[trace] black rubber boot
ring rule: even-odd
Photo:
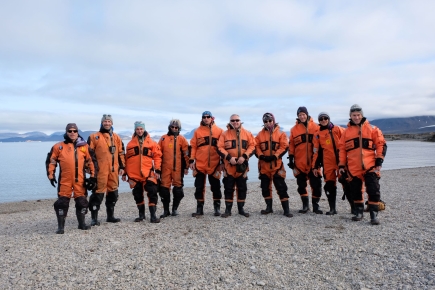
[[[76,209],[76,214],[78,222],[78,229],[84,230],[88,230],[92,227],[90,225],[86,225],[85,220],[86,207],[82,209]]]
[[[164,201],[163,204],[164,211],[162,215],[160,215],[160,218],[164,218],[170,216],[171,214],[169,210],[169,200],[168,202]]]
[[[289,201],[287,200],[288,201],[283,201],[281,202],[282,206],[282,207],[284,211],[283,215],[287,217],[293,217],[293,214],[290,213],[289,205]]]
[[[144,220],[145,220],[145,205],[143,204],[139,205],[137,205],[137,206],[139,213],[139,217],[134,220],[134,222],[140,222]]]
[[[364,205],[365,204],[355,204],[355,216],[353,217],[352,218],[353,221],[361,221],[363,219]]]
[[[116,223],[120,222],[120,219],[114,217],[114,205],[106,205],[107,218],[106,221],[112,223]]]
[[[378,205],[374,205],[370,204],[369,207],[370,214],[371,220],[371,224],[374,225],[379,225],[380,223],[379,219],[378,218],[378,213],[379,207]]]
[[[100,221],[98,221],[98,210],[95,210],[91,211],[91,226],[98,226],[100,225]]]
[[[349,204],[351,208],[351,214],[356,215],[356,213],[352,197],[351,198],[351,194],[350,192],[345,190],[344,193],[345,196],[348,201]]]
[[[355,207],[353,203],[354,202],[351,202],[349,201],[351,208],[351,214],[356,215],[357,213],[355,209]]]
[[[233,202],[229,202],[225,201],[226,208],[224,214],[221,215],[221,217],[226,218],[232,215],[231,212],[233,204]]]
[[[160,220],[161,219],[157,218],[156,213],[156,206],[149,206],[150,216],[150,222],[153,223],[160,223]]]
[[[57,229],[56,234],[64,234],[64,230],[65,220],[66,217],[62,215],[63,216],[57,215],[58,227],[58,231]]]
[[[250,216],[249,213],[248,213],[244,211],[244,204],[246,203],[242,202],[237,202],[238,209],[238,213],[241,215],[246,216],[244,217],[248,217]]]
[[[328,196],[327,196],[330,209],[330,211],[326,212],[326,215],[333,215],[337,214],[336,207],[336,192],[330,192]]]
[[[213,202],[214,208],[214,216],[221,216],[220,210],[220,206],[221,204],[220,200],[216,200]]]
[[[323,214],[323,211],[320,210],[320,208],[319,204],[320,198],[312,198],[313,212],[317,214]]]
[[[197,201],[197,208],[196,213],[192,213],[192,217],[198,217],[204,215],[203,209],[204,203],[204,202]]]
[[[178,201],[174,200],[173,203],[172,207],[172,211],[171,215],[174,216],[180,215],[179,214],[177,210],[180,203],[180,201]]]
[[[271,213],[273,213],[273,199],[265,199],[266,204],[266,208],[265,210],[261,210],[261,214],[264,215]]]
[[[308,196],[301,196],[302,204],[303,206],[301,210],[299,210],[299,213],[304,213],[304,214],[308,212],[309,208],[309,200]]]

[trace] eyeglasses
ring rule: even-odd
[[[180,127],[175,126],[171,126],[171,129],[178,129]]]
[[[68,133],[76,133],[79,131],[75,130],[68,130]]]
[[[103,114],[103,116],[104,118],[109,117],[110,119],[111,115],[109,114]]]
[[[265,124],[271,122],[269,123],[273,123],[273,120],[265,120],[264,122]]]
[[[321,121],[325,121],[330,119],[329,118],[325,117],[321,117],[317,120]]]
[[[230,120],[230,122],[240,122],[240,119],[232,119],[234,120]]]
[[[202,119],[207,119],[211,118],[211,116],[202,116]]]
[[[354,112],[360,112],[363,110],[360,108],[354,108],[356,109],[352,109],[349,111]]]

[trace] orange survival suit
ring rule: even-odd
[[[161,173],[162,155],[159,145],[149,137],[149,135],[146,130],[141,138],[135,132],[127,145],[125,159],[126,157],[125,170],[124,174],[128,176],[128,181],[141,216],[134,221],[140,221],[144,219],[145,204],[144,199],[144,189],[147,193],[149,209],[152,217],[155,216],[157,201],[158,203],[157,188],[157,180],[154,172]]]
[[[368,197],[368,204],[377,208],[380,200],[380,188],[379,183],[380,173],[374,170],[376,166],[381,166],[386,155],[387,145],[381,130],[375,126],[372,126],[364,116],[360,124],[356,124],[350,120],[340,140],[339,149],[339,168],[346,168],[351,178],[350,185],[352,193],[355,209],[362,213],[364,200],[362,190],[363,182],[365,182],[366,190]]]
[[[199,127],[195,130],[194,134],[191,140],[190,139],[191,153],[189,163],[195,163],[195,169],[192,174],[195,178],[195,197],[197,201],[203,204],[205,200],[205,195],[206,178],[207,174],[213,196],[214,205],[220,207],[220,202],[222,195],[220,188],[220,178],[221,174],[218,168],[221,162],[221,159],[217,150],[218,142],[223,130],[216,125],[213,121],[209,126],[202,122]]]
[[[233,202],[235,186],[237,186],[237,202],[239,213],[244,215],[243,207],[245,202],[247,191],[247,173],[249,170],[249,165],[248,163],[249,157],[253,155],[255,150],[255,140],[252,134],[240,125],[239,129],[235,129],[230,122],[227,126],[227,130],[222,133],[219,139],[218,146],[218,152],[225,164],[223,182],[226,207],[225,216],[231,215],[231,210]],[[233,157],[237,158],[242,157],[245,159],[244,163],[237,165],[231,165],[230,160]]]
[[[89,201],[89,208],[91,212],[93,221],[92,225],[100,225],[97,219],[99,209],[105,194],[106,194],[106,199],[105,203],[108,214],[108,222],[110,216],[113,223],[120,220],[113,217],[113,213],[115,205],[118,199],[119,174],[119,170],[125,168],[125,160],[124,145],[119,135],[113,132],[113,129],[107,130],[101,127],[99,132],[91,134],[88,139],[89,146],[95,153],[99,167],[99,171],[97,175],[97,188],[93,191]]]
[[[312,160],[314,152],[313,147],[313,137],[319,127],[313,120],[311,116],[307,116],[307,120],[304,124],[297,118],[296,124],[290,129],[289,152],[289,157],[290,161],[289,166],[293,171],[293,173],[297,180],[298,192],[300,194],[304,209],[299,212],[306,213],[308,206],[307,180],[309,180],[311,188],[312,195],[313,211],[315,212],[319,211],[319,202],[321,195],[321,178],[313,175],[312,168]]]
[[[86,170],[90,171],[90,177],[95,177],[98,167],[92,151],[80,135],[74,144],[65,134],[65,141],[57,143],[53,146],[47,156],[46,162],[47,178],[51,179],[55,178],[55,173],[58,162],[60,170],[58,181],[58,199],[54,204],[54,208],[56,215],[66,217],[69,207],[70,199],[74,193],[75,206],[77,214],[86,214],[88,206],[87,195],[87,190],[85,186]]]
[[[168,133],[162,136],[158,143],[162,152],[162,169],[161,184],[159,190],[160,195],[164,208],[165,213],[161,217],[169,215],[170,195],[170,189],[173,184],[172,194],[173,192],[173,202],[172,211],[175,215],[179,205],[184,196],[183,185],[184,174],[186,169],[188,169],[189,156],[189,144],[185,137],[179,134],[179,132],[173,133],[169,127]]]
[[[325,181],[324,189],[327,196],[330,207],[330,211],[325,214],[329,215],[336,214],[336,198],[337,192],[336,181],[338,176],[339,148],[340,139],[345,128],[335,125],[329,121],[327,126],[320,126],[313,139],[314,153],[312,163],[312,168],[320,170],[323,166],[323,174]],[[344,180],[342,184],[344,192],[352,206],[351,200],[349,198],[349,186],[348,182]]]

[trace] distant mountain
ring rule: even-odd
[[[196,129],[196,128],[192,130],[191,131],[184,134],[183,136],[187,139],[192,139],[195,131]]]
[[[413,134],[435,132],[435,116],[414,116],[416,117],[395,118],[371,120],[370,123],[380,128],[384,134]],[[41,141],[62,141],[63,139],[64,132],[55,132],[50,135],[48,135],[42,132],[35,131],[21,134],[12,132],[4,133],[0,133],[0,142],[18,142]],[[150,130],[148,132],[154,140],[158,140],[162,135],[168,133],[165,131]],[[124,140],[130,140],[133,132],[131,131],[121,131],[116,133]],[[79,133],[86,141],[91,133],[95,133],[95,131],[79,131]],[[186,139],[191,139],[196,128],[183,134]],[[281,128],[281,130],[285,132],[288,136],[289,132]]]
[[[396,118],[383,119],[373,120],[369,123],[380,128],[384,134],[408,134],[410,133],[415,134],[422,133],[435,132],[435,116],[414,116],[416,117]]]

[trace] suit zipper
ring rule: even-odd
[[[72,146],[74,146],[74,150],[75,164],[75,182],[78,182],[78,163],[77,148],[76,149],[75,145]]]
[[[142,163],[142,159],[143,151],[142,152],[143,145],[143,141],[138,135],[139,143],[139,148],[140,148],[139,150],[140,160],[139,164],[141,177],[143,177],[142,166],[141,167]]]
[[[336,159],[336,162],[337,166],[339,162],[339,158],[337,154],[336,143],[335,145],[334,137],[332,131],[332,129],[329,129],[329,132],[331,139],[333,147],[335,159]]]
[[[176,144],[177,138],[174,134],[174,158],[173,167],[173,171],[176,171]]]
[[[273,154],[272,149],[272,133],[274,132],[269,132],[270,134],[270,138],[269,143],[270,141],[269,145],[270,151],[270,156],[274,155]],[[270,162],[270,169],[272,169],[272,162]]]
[[[211,163],[210,160],[211,149],[212,143],[211,145],[212,141],[212,128],[210,127],[209,143],[208,161],[208,167],[210,168]]]
[[[113,137],[114,136],[110,135],[111,144],[111,148],[110,151],[112,154],[112,172],[114,172],[114,152],[112,153],[113,148],[114,146],[113,141]]]
[[[310,168],[311,166],[311,165],[309,153],[308,149],[309,147],[309,142],[308,125],[309,125],[307,121],[306,134],[306,149],[307,163]]]
[[[363,157],[363,149],[362,145],[363,147],[362,140],[362,127],[360,123],[359,125],[359,143],[360,147],[361,159],[362,169],[365,170],[364,160]]]

